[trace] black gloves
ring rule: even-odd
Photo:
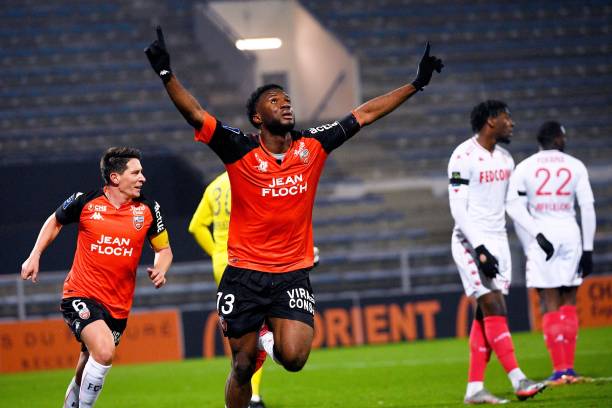
[[[481,245],[477,247],[476,246],[475,251],[477,255],[477,262],[478,266],[484,275],[489,278],[493,279],[499,273],[498,268],[498,260],[488,251],[484,245]]]
[[[421,90],[428,85],[431,79],[434,70],[440,73],[444,65],[441,59],[434,56],[429,56],[430,50],[430,44],[428,41],[426,45],[425,51],[419,63],[417,73],[415,78],[411,83],[417,90]]]
[[[547,261],[552,257],[554,252],[554,248],[553,246],[542,233],[537,233],[536,238],[537,242],[541,248],[546,254],[546,261]]]
[[[157,32],[157,39],[144,50],[154,71],[158,74],[165,83],[172,77],[172,73],[170,66],[170,56],[166,48],[163,34],[161,26],[157,26],[156,30]]]
[[[583,278],[587,276],[592,273],[593,270],[592,251],[583,251],[583,253],[579,263],[579,268],[580,274]]]

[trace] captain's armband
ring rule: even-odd
[[[155,251],[158,251],[169,247],[170,245],[169,240],[169,236],[167,230],[165,230],[160,233],[156,235],[149,238],[151,245]]]

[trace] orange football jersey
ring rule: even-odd
[[[206,112],[202,128],[194,133],[196,141],[207,143],[223,161],[229,175],[232,190],[231,213],[228,244],[228,263],[233,266],[265,272],[280,273],[313,267],[313,255],[312,213],[317,186],[326,160],[329,154],[361,129],[354,115],[350,114],[340,121],[297,132],[291,131],[292,142],[282,161],[276,159],[260,142],[258,135],[247,135],[240,130],[223,124]]]
[[[94,299],[106,307],[112,316],[119,319],[128,317],[134,294],[137,267],[140,259],[145,238],[154,236],[163,232],[165,228],[159,205],[142,197],[124,204],[118,209],[113,206],[100,189],[86,194],[76,193],[69,197],[55,212],[56,218],[63,225],[78,221],[78,239],[73,264],[64,282],[63,298],[76,297],[84,297]]]

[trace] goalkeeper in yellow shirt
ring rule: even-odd
[[[201,201],[193,216],[188,229],[202,248],[212,259],[214,279],[218,287],[228,262],[227,245],[231,206],[231,189],[228,174],[224,172],[211,182],[205,190]],[[253,374],[251,379],[252,395],[249,408],[266,408],[260,395],[260,386],[263,366]]]

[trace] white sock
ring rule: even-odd
[[[269,331],[262,336],[259,337],[258,342],[258,348],[265,350],[268,355],[276,362],[280,364],[276,359],[274,355],[274,340],[273,333]]]
[[[250,400],[252,402],[259,402],[261,401],[261,397],[258,395],[253,394]]]
[[[484,383],[481,381],[476,381],[472,382],[468,382],[465,396],[468,397],[472,396],[484,388]]]
[[[65,398],[63,408],[79,408],[79,386],[76,382],[75,376],[73,377],[67,389],[65,394]]]
[[[516,367],[518,368],[516,368],[512,370],[507,374],[509,379],[510,380],[515,391],[516,391],[519,385],[520,380],[525,379],[526,375],[522,372],[520,368]]]
[[[106,376],[112,365],[106,366],[97,362],[90,356],[85,366],[82,377],[79,396],[79,407],[90,408],[94,405],[101,391]]]

